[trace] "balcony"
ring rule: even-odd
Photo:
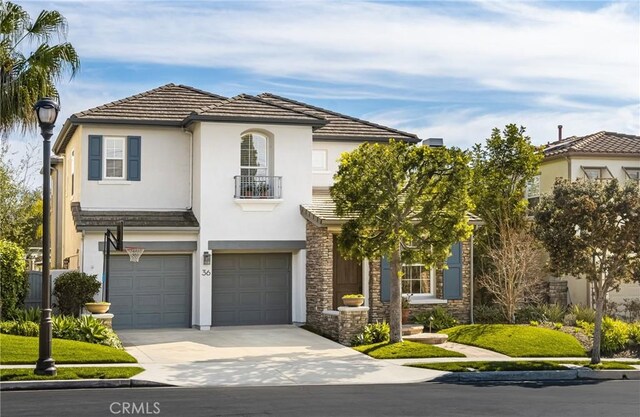
[[[255,176],[248,175],[244,176],[235,176],[235,194],[234,198],[237,200],[278,200],[282,198],[282,177],[272,176]]]

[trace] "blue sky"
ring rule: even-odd
[[[506,1],[387,2],[271,1],[230,2],[196,1],[59,2],[15,0],[35,16],[42,8],[62,11],[69,23],[68,40],[76,46],[83,64],[78,76],[59,85],[63,110],[59,127],[70,114],[171,82],[186,84],[226,96],[267,91],[429,137],[443,137],[446,144],[465,148],[484,140],[492,129],[512,122],[525,126],[534,143],[545,143],[556,138],[557,124],[563,124],[565,135],[581,135],[603,130],[640,134],[640,9],[637,1],[594,2]],[[38,140],[32,135],[15,134],[9,139],[17,151],[26,142]]]

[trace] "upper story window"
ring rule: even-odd
[[[402,291],[403,294],[419,294],[425,296],[435,296],[435,269],[431,268],[428,268],[421,264],[403,264]]]
[[[640,182],[640,168],[624,167],[623,169],[625,172],[626,176],[628,180],[634,180]]]
[[[141,152],[141,136],[110,136],[94,135],[92,134],[88,136],[87,158],[88,172],[88,180],[92,181],[109,180],[107,183],[112,184],[119,184],[123,182],[116,180],[137,181],[141,181],[141,165],[142,161]]]
[[[327,149],[321,149],[319,150],[312,150],[312,172],[323,172],[327,171]]]
[[[533,207],[539,202],[540,196],[540,181],[541,177],[542,176],[538,175],[529,180],[526,186],[525,193],[525,197],[529,203],[529,207]]]
[[[607,167],[586,167],[582,166],[581,168],[584,174],[584,178],[590,180],[606,181],[612,179],[613,177],[611,173]]]
[[[125,179],[125,137],[105,137],[105,179]]]
[[[240,167],[242,176],[260,176],[265,177],[270,175],[269,140],[265,135],[257,133],[249,133],[242,136],[241,141],[241,150]]]

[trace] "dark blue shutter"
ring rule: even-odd
[[[140,181],[141,177],[141,136],[127,136],[127,180],[132,181]]]
[[[389,302],[390,300],[391,273],[391,269],[389,261],[383,257],[380,262],[380,298],[382,302]]]
[[[88,180],[102,180],[102,136],[98,135],[89,135],[88,158]]]
[[[443,279],[443,297],[446,299],[462,299],[462,246],[461,242],[456,242],[451,249],[452,254],[447,260],[448,269],[444,270]]]

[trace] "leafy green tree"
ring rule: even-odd
[[[471,175],[468,155],[458,149],[434,148],[415,146],[392,140],[387,144],[374,144],[366,143],[349,153],[341,154],[339,170],[334,177],[335,183],[331,189],[331,194],[336,204],[337,214],[348,219],[344,225],[338,238],[339,247],[344,256],[357,259],[386,257],[390,260],[391,272],[390,312],[391,342],[402,341],[401,316],[402,293],[401,289],[402,263],[419,262],[429,266],[444,266],[452,244],[470,237],[471,229],[465,214],[472,206],[467,190]]]
[[[475,213],[481,217],[485,224],[475,235],[474,265],[479,275],[489,276],[495,272],[494,257],[489,256],[489,252],[502,251],[501,233],[518,234],[526,224],[527,204],[525,197],[525,190],[529,181],[538,174],[543,155],[536,146],[532,145],[530,137],[525,135],[525,128],[510,123],[501,131],[495,127],[484,145],[477,144],[473,147],[472,154],[473,181],[470,187],[470,195],[475,206]]]
[[[596,313],[593,348],[591,358],[593,364],[599,363],[602,332],[602,321],[607,293],[619,288],[621,283],[639,280],[638,272],[640,268],[640,186],[630,182],[623,187],[614,179],[607,183],[596,181],[578,181],[572,183],[566,180],[556,181],[552,194],[543,197],[535,213],[535,233],[549,253],[551,270],[555,273],[572,275],[586,278],[592,285],[596,306]]]
[[[33,190],[28,186],[32,168],[28,162],[30,158],[26,155],[20,164],[13,165],[8,157],[9,149],[5,140],[0,143],[0,236],[4,239],[15,243],[24,250],[31,246],[39,245],[42,234],[42,202],[40,189]]]
[[[17,309],[23,306],[24,300],[28,290],[28,281],[25,274],[26,264],[24,251],[15,243],[4,240],[0,240],[0,317],[4,319],[13,317]]]
[[[54,84],[67,72],[73,77],[80,67],[79,58],[73,46],[67,42],[52,44],[52,38],[62,41],[66,39],[67,24],[66,19],[57,11],[43,11],[33,20],[21,6],[11,2],[0,0],[0,133],[20,128],[24,131],[37,128],[37,121],[32,106],[41,97],[49,96],[54,97],[59,96]],[[34,45],[34,49],[28,56],[24,54],[25,47]]]
[[[52,294],[57,298],[57,306],[61,314],[66,315],[71,315],[78,317],[84,304],[90,302],[94,301],[93,297],[100,291],[101,284],[97,279],[97,275],[89,275],[85,273],[77,271],[70,271],[62,274],[56,279]]]

